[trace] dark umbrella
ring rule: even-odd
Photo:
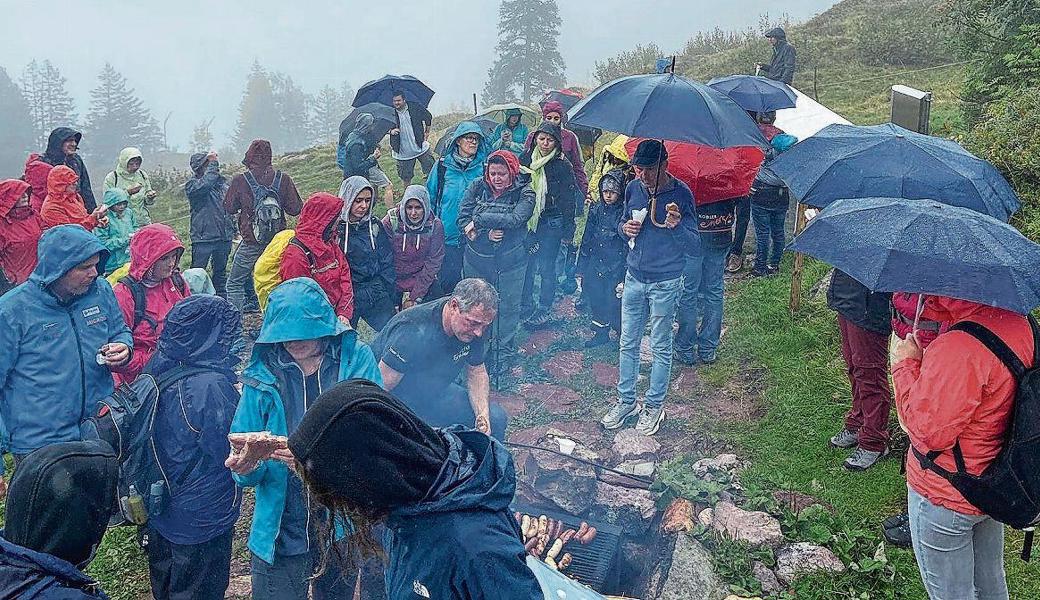
[[[1019,208],[1020,204],[1011,186],[991,164],[974,156],[955,142],[910,131],[893,124],[862,126],[836,124],[829,126],[783,153],[770,164],[770,168],[786,182],[792,192],[803,204],[823,208],[838,199],[885,196],[915,199],[939,198],[942,203],[972,209],[1005,221]]]
[[[545,104],[551,101],[556,101],[560,102],[564,109],[568,111],[576,105],[584,97],[583,93],[570,89],[547,91],[538,105],[544,109]],[[588,127],[581,125],[568,122],[564,125],[574,133],[582,146],[592,146],[602,134],[602,130],[598,128]]]
[[[929,200],[911,200],[898,198],[860,198],[837,200],[815,217],[791,244],[791,249],[815,257],[847,273],[873,291],[888,292],[900,291],[945,296],[972,301],[1025,314],[1040,304],[1040,246],[1006,223],[972,210]]]
[[[434,151],[438,156],[443,156],[446,144],[460,123],[464,121],[470,121],[476,123],[481,129],[486,139],[490,140],[491,136],[499,123],[490,117],[478,116],[460,121],[443,130],[437,142],[434,147]]]
[[[386,105],[375,103],[370,103],[354,109],[348,115],[341,123],[339,127],[339,145],[343,145],[348,135],[355,129],[357,117],[361,114],[366,113],[372,114],[374,118],[373,127],[365,137],[366,142],[371,146],[376,145],[392,128],[396,127],[396,114],[394,109]]]
[[[385,75],[384,77],[366,83],[358,90],[352,105],[356,107],[370,103],[379,103],[392,107],[392,97],[397,94],[403,94],[406,101],[428,106],[435,92],[428,87],[415,77],[408,75]]]
[[[793,90],[785,83],[758,76],[744,75],[735,75],[727,77],[716,78],[709,81],[708,86],[725,94],[747,111],[760,112],[767,112],[796,107],[797,97]]]
[[[570,123],[612,131],[632,136],[702,144],[720,148],[740,146],[753,146],[766,147],[768,143],[746,111],[725,95],[702,84],[668,73],[624,77],[604,84],[568,111]]]

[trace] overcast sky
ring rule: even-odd
[[[314,93],[327,84],[338,86],[344,79],[355,88],[386,73],[408,73],[419,77],[437,92],[431,107],[436,114],[460,103],[472,104],[471,93],[481,92],[496,44],[497,0],[399,0],[390,2],[343,0],[139,0],[51,0],[43,3],[24,0],[0,0],[0,63],[16,81],[29,59],[50,59],[62,72],[83,116],[99,70],[107,60],[124,75],[160,123],[169,113],[169,143],[186,148],[193,125],[215,117],[212,129],[218,145],[226,141],[235,127],[237,109],[250,65],[255,58],[269,69],[288,73],[304,91]],[[834,0],[657,0],[558,0],[563,23],[559,42],[570,84],[593,85],[593,63],[641,43],[655,42],[666,51],[680,48],[695,32],[714,28],[735,29],[755,24],[763,13],[775,19],[785,13],[798,22],[828,8]]]

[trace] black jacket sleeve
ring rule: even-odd
[[[535,205],[535,193],[529,185],[525,185],[519,192],[519,199],[511,212],[488,212],[477,215],[474,219],[474,223],[477,228],[483,230],[499,229],[504,230],[510,230],[524,227],[530,219],[533,213]]]

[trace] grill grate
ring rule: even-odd
[[[597,529],[597,535],[591,543],[585,545],[572,541],[565,546],[563,552],[569,552],[572,556],[572,562],[563,573],[598,591],[604,590],[609,576],[616,573],[614,566],[620,542],[621,529],[617,526],[599,523],[574,517],[566,513],[537,509],[515,501],[510,510],[537,517],[543,514],[550,518],[560,521],[568,528],[577,530],[583,520]]]

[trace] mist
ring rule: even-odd
[[[234,130],[247,75],[255,59],[269,71],[284,72],[309,94],[326,85],[338,86],[345,81],[355,88],[386,73],[415,74],[437,92],[429,108],[436,114],[472,105],[472,94],[481,92],[494,57],[499,3],[494,1],[400,1],[389,3],[324,0],[285,3],[273,0],[229,1],[131,2],[111,0],[82,0],[41,3],[0,0],[0,64],[17,83],[28,61],[49,59],[65,76],[82,122],[101,67],[109,61],[127,80],[161,126],[166,121],[167,143],[184,151],[194,126],[211,119],[215,145],[227,144]],[[666,51],[680,48],[696,32],[715,28],[738,29],[757,24],[760,15],[801,21],[830,7],[833,0],[791,0],[782,3],[763,0],[733,0],[723,3],[705,0],[624,1],[620,0],[558,0],[562,21],[559,47],[566,64],[569,85],[595,86],[592,72],[595,61],[652,41]]]

